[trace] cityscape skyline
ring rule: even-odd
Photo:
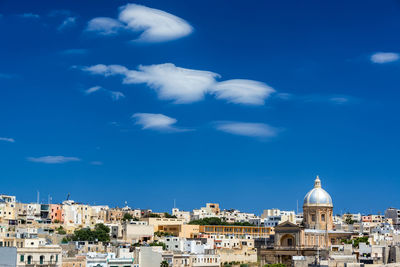
[[[320,175],[324,186],[332,195],[335,213],[354,212],[373,214],[391,207],[400,207],[397,189],[400,185],[398,164],[400,143],[399,95],[400,41],[398,34],[400,22],[398,1],[327,1],[287,2],[255,1],[192,1],[184,4],[180,1],[104,1],[87,0],[84,4],[63,0],[57,2],[45,0],[37,2],[4,0],[0,4],[0,30],[4,37],[0,43],[0,175],[2,182],[1,193],[15,195],[23,202],[35,201],[38,189],[45,201],[50,194],[55,202],[62,202],[70,192],[72,199],[85,203],[106,203],[119,207],[126,201],[132,206],[157,210],[170,209],[176,199],[177,207],[186,210],[211,202],[220,203],[223,207],[258,213],[266,208],[296,209],[296,202],[302,203],[305,191],[311,186],[313,177]]]

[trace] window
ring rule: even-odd
[[[20,262],[24,262],[24,255],[20,255]]]
[[[311,217],[312,222],[315,222],[316,218],[315,214],[312,214]]]
[[[44,264],[44,257],[45,259],[44,255],[41,255],[40,258],[40,264]]]
[[[322,214],[321,217],[321,221],[325,222],[325,214]]]

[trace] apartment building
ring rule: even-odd
[[[154,238],[154,227],[153,225],[149,225],[148,222],[142,221],[132,221],[130,222],[125,222],[122,226],[122,237],[124,241],[132,243],[136,243],[142,241],[149,242],[147,241],[152,241]]]
[[[34,245],[28,245],[21,248],[17,248],[17,267],[62,267],[62,250],[60,246],[56,245],[47,245],[40,243],[41,244],[34,243]]]
[[[215,225],[217,226],[209,225],[200,225],[199,230],[201,234],[210,235],[229,235],[237,237],[249,236],[256,237],[268,237],[272,234],[274,233],[273,228],[269,227],[247,226],[222,225]]]

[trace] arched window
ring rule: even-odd
[[[40,257],[40,264],[44,264],[44,261],[45,257],[46,256],[42,255]]]
[[[30,254],[27,258],[27,264],[31,264],[32,262],[32,257]]]
[[[293,235],[285,234],[281,239],[280,241],[281,245],[282,246],[287,247],[287,246],[291,247],[294,246],[294,237]]]

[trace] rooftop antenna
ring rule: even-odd
[[[176,199],[174,199],[174,210],[176,207]]]
[[[40,194],[39,189],[37,192],[37,204],[39,204]]]
[[[296,214],[298,214],[299,207],[298,206],[298,199],[297,202],[297,207]]]

